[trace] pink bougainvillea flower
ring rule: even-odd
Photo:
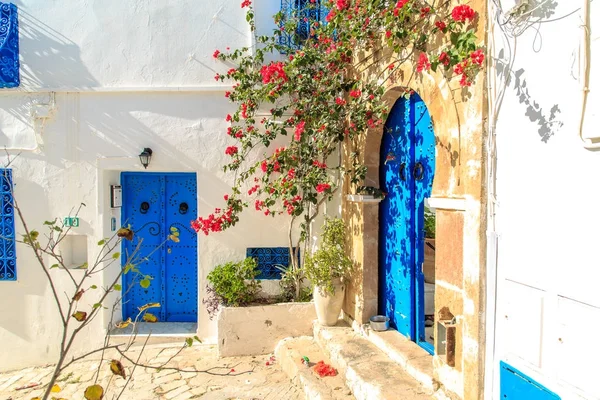
[[[250,7],[251,3],[251,1],[249,0],[244,0],[241,4],[241,8]]]
[[[213,54],[213,58],[216,58],[214,59],[218,58],[218,57],[220,53],[220,52],[217,48]]]
[[[439,62],[446,66],[449,65],[450,61],[450,59],[447,53],[446,52],[442,52],[439,56]]]
[[[265,65],[261,68],[260,72],[262,79],[263,84],[288,82],[288,78],[283,68],[284,64],[281,62],[272,62],[271,64]]]
[[[463,22],[470,21],[474,19],[476,15],[475,11],[468,5],[458,5],[453,9],[451,14],[454,21],[459,22]]]
[[[238,153],[238,148],[235,146],[230,146],[226,148],[225,154],[228,155],[232,156]]]
[[[337,9],[341,11],[349,7],[349,1],[347,0],[336,0],[336,5]]]
[[[322,193],[330,189],[331,188],[330,184],[325,183],[321,183],[316,186],[316,190],[318,193]]]
[[[472,84],[467,75],[468,74],[463,73],[461,77],[460,84],[461,87],[468,87]]]
[[[481,49],[475,50],[477,51],[472,52],[470,56],[473,63],[473,64],[480,65],[480,67],[483,63],[485,58],[485,56],[482,50]]]
[[[361,95],[361,91],[357,89],[353,90],[352,90],[349,95],[354,98],[359,98]]]
[[[443,31],[447,27],[445,22],[440,20],[441,21],[436,21],[435,24],[436,27]]]
[[[430,69],[431,65],[429,61],[428,57],[426,53],[421,53],[417,64],[417,70],[418,72],[422,72]]]
[[[305,127],[305,123],[306,122],[302,121],[296,126],[294,134],[294,138],[296,141],[300,141],[302,133],[304,132]]]

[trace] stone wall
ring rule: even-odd
[[[408,66],[386,81],[386,91],[384,99],[391,108],[407,87],[417,92],[426,104],[432,119],[436,141],[436,169],[430,205],[436,209],[436,223],[435,296],[436,322],[451,316],[456,318],[455,362],[452,368],[443,357],[433,356],[435,378],[450,391],[465,399],[480,399],[483,394],[484,308],[486,206],[484,194],[486,185],[484,160],[486,135],[487,101],[485,89],[485,74],[483,70],[468,91],[459,87],[458,79],[448,80],[439,73],[430,72],[410,81],[413,71]],[[344,307],[345,315],[361,323],[367,323],[369,318],[378,312],[378,267],[379,203],[360,203],[347,201],[343,202],[343,214],[349,228],[349,251],[356,262],[358,270],[347,291]],[[376,128],[368,131],[359,143],[346,145],[346,155],[358,149],[368,169],[365,185],[379,187],[379,166],[382,129]],[[478,36],[484,39],[485,1],[479,0],[469,3],[479,14]],[[380,63],[364,73],[364,77],[378,73],[393,61],[384,50],[374,56],[380,58]],[[354,189],[347,181],[343,193],[352,194]]]
[[[278,342],[286,337],[307,336],[312,335],[313,322],[316,318],[316,313],[314,303],[282,303],[262,306],[240,307],[223,307],[219,313],[217,322],[218,330],[218,350],[219,356],[224,357],[247,355],[259,355],[273,352]]]

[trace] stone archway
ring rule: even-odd
[[[484,347],[483,303],[485,260],[485,202],[481,201],[485,188],[483,165],[485,97],[479,91],[467,102],[457,104],[447,83],[436,85],[432,79],[412,85],[427,105],[434,127],[436,147],[436,170],[430,204],[436,211],[436,245],[435,324],[449,316],[456,317],[454,341],[450,341],[450,356],[437,351],[441,344],[436,342],[435,377],[453,392],[466,397],[466,392],[477,393],[482,384],[483,363],[476,349]],[[357,196],[344,196],[342,207],[344,217],[350,230],[349,252],[356,262],[357,272],[347,291],[344,307],[345,318],[360,324],[368,323],[369,318],[378,313],[378,268],[379,206],[377,202],[357,201]],[[362,155],[367,171],[364,185],[379,188],[380,147],[383,132],[381,128],[369,130],[356,150]],[[390,86],[383,97],[390,109],[405,90],[402,86]],[[343,193],[352,194],[354,188],[346,181]]]

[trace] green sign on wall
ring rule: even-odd
[[[64,226],[67,227],[79,227],[80,221],[79,222],[79,217],[65,217],[64,220]]]

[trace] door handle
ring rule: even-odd
[[[399,171],[400,178],[402,181],[406,181],[406,176],[405,172],[406,168],[406,163],[402,162],[404,163],[401,163]]]
[[[424,168],[421,162],[417,162],[413,170],[413,176],[415,180],[422,180],[424,175]]]

